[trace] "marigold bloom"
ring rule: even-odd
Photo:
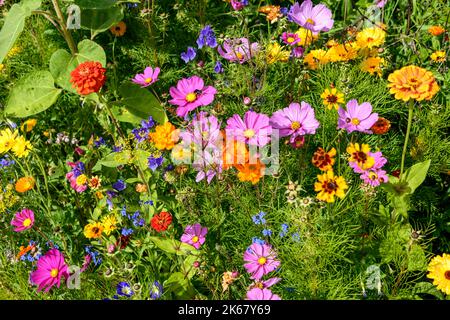
[[[19,158],[27,157],[29,153],[33,148],[30,142],[26,140],[23,136],[19,136],[21,137],[16,138],[14,143],[11,149],[12,149],[13,153]]]
[[[250,163],[248,162],[244,164],[239,164],[234,167],[239,171],[238,173],[238,177],[241,182],[249,181],[253,184],[254,184],[258,183],[261,178],[263,177],[265,169],[265,164],[260,161],[261,160],[257,158],[256,163]]]
[[[258,12],[265,14],[266,14],[266,19],[272,23],[276,22],[279,19],[277,18],[281,18],[283,15],[280,10],[281,10],[281,7],[276,5],[267,5],[259,8]]]
[[[327,56],[327,51],[326,51],[322,49],[315,49],[317,50],[312,50],[307,54],[305,56],[303,61],[307,66],[309,69],[313,70],[317,69],[318,66],[325,64],[329,62],[329,60]]]
[[[120,22],[113,26],[109,29],[111,33],[115,36],[121,37],[122,36],[125,34],[127,28],[125,22],[121,21]]]
[[[35,179],[33,177],[29,176],[25,177],[23,177],[17,180],[16,184],[15,185],[15,190],[18,192],[23,193],[30,190],[34,187],[35,183]]]
[[[25,121],[24,121],[21,126],[21,131],[28,132],[32,131],[35,126],[37,123],[37,119],[29,119]]]
[[[390,93],[395,94],[395,98],[406,102],[411,99],[414,99],[418,101],[427,100],[431,100],[440,89],[432,73],[431,72],[419,67],[411,65],[412,66],[407,66],[393,72],[388,77]]]
[[[171,150],[179,140],[179,130],[176,129],[174,125],[169,122],[164,123],[166,124],[156,126],[155,132],[149,133],[149,138],[156,148],[160,150]]]
[[[16,138],[18,134],[17,130],[13,132],[8,128],[1,131],[0,132],[0,154],[8,152],[14,146]]]
[[[337,149],[333,148],[330,151],[326,152],[323,148],[319,147],[314,153],[313,155],[312,162],[313,165],[322,171],[327,171],[332,170],[332,168],[335,162],[336,150]]]
[[[171,214],[168,212],[163,211],[158,214],[156,214],[152,217],[151,221],[151,225],[153,229],[154,229],[158,232],[166,231],[172,222],[173,219]]]
[[[430,57],[434,62],[445,62],[446,60],[446,55],[445,51],[436,51],[432,53]]]
[[[331,62],[348,61],[352,60],[356,58],[358,54],[358,47],[353,43],[347,43],[345,44],[339,44],[331,47],[328,51],[326,55],[329,61]]]
[[[205,237],[208,231],[207,227],[203,227],[199,224],[197,223],[195,224],[186,226],[184,233],[181,238],[181,241],[188,244],[192,245],[194,248],[199,249],[201,245],[205,242]]]
[[[100,238],[104,229],[104,226],[99,222],[95,222],[87,224],[84,229],[84,234],[86,238],[90,239],[92,238],[96,239]]]
[[[339,105],[344,103],[344,95],[340,92],[338,92],[336,88],[327,89],[329,88],[327,88],[321,95],[322,100],[323,98],[323,104],[328,108],[326,109],[330,110],[334,107],[337,111],[339,109]]]
[[[428,30],[429,33],[434,36],[438,36],[445,32],[445,29],[443,27],[434,25],[435,26],[431,26]]]
[[[244,267],[246,268],[247,272],[251,274],[251,279],[259,280],[265,275],[277,269],[280,265],[280,261],[276,260],[277,254],[271,245],[265,244],[253,243],[245,252],[243,258],[245,262]]]
[[[97,176],[94,176],[90,178],[88,184],[91,189],[96,190],[100,188],[101,186],[101,178]]]
[[[428,266],[428,272],[427,277],[433,280],[433,284],[440,290],[446,294],[450,296],[450,254],[445,253],[441,256],[435,256],[430,262]]]
[[[384,134],[388,132],[391,126],[391,125],[390,121],[382,117],[379,117],[377,121],[371,128],[370,130],[375,134],[380,134],[378,135]]]
[[[318,180],[314,185],[314,191],[318,192],[317,199],[331,203],[335,201],[335,195],[341,199],[345,197],[345,190],[349,188],[343,176],[335,176],[331,170],[323,174],[317,176]]]
[[[15,232],[19,232],[27,230],[31,228],[34,224],[35,219],[34,216],[34,212],[31,210],[26,208],[16,213],[12,221],[11,220],[11,225],[15,227],[14,230]]]
[[[380,57],[369,57],[360,63],[360,68],[362,71],[367,72],[373,75],[375,73],[379,76],[383,75],[382,74],[381,66],[384,64],[384,59]]]
[[[140,193],[147,192],[148,190],[146,185],[141,183],[138,183],[135,188],[136,192]]]
[[[109,236],[111,232],[117,229],[116,225],[117,225],[118,222],[116,217],[112,214],[102,218],[102,220],[103,232],[108,236]]]
[[[356,37],[356,41],[359,47],[362,48],[368,48],[370,49],[374,47],[378,47],[384,44],[385,40],[386,32],[381,29],[382,28],[377,27],[373,27],[371,28],[367,28],[359,32]]]
[[[281,46],[279,43],[275,42],[268,45],[266,53],[266,59],[268,64],[272,64],[278,61],[283,62],[287,62],[289,59],[290,55],[290,51],[282,50]]]
[[[56,249],[50,249],[45,255],[40,257],[38,261],[36,266],[36,270],[31,273],[30,279],[33,284],[38,285],[38,292],[47,287],[44,292],[47,292],[54,286],[60,287],[61,279],[62,277],[69,278],[68,267],[61,252]]]
[[[104,84],[106,80],[106,69],[102,67],[101,62],[89,61],[79,64],[71,73],[71,79],[72,87],[75,88],[80,95],[87,95],[99,91]]]

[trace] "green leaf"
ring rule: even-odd
[[[35,10],[39,8],[41,4],[41,0],[24,0],[18,4],[14,4],[10,9],[7,14],[2,28],[0,32],[0,63],[2,63],[10,49],[11,49],[24,28],[25,23],[25,19],[31,15],[33,10]]]
[[[78,45],[78,53],[74,56],[62,49],[55,51],[50,60],[50,71],[54,78],[56,83],[65,90],[75,93],[77,93],[70,82],[71,72],[81,63],[88,61],[96,61],[101,63],[104,68],[106,65],[106,55],[102,47],[96,43],[90,40],[82,40]]]
[[[165,281],[163,285],[167,292],[173,292],[178,299],[190,299],[195,295],[195,291],[192,285],[188,279],[183,274],[179,272],[175,272]]]
[[[109,8],[113,6],[117,3],[117,0],[75,0],[75,4],[82,8],[96,9],[100,9]]]
[[[418,187],[422,184],[426,177],[429,168],[431,163],[431,160],[426,160],[426,161],[418,163],[414,165],[405,171],[405,180],[408,184],[411,190],[409,193],[412,194],[416,189]]]
[[[146,119],[150,116],[160,124],[167,122],[167,117],[163,108],[154,95],[145,89],[139,86],[129,82],[125,82],[119,89],[119,92],[123,99],[120,102],[133,114],[141,119]]]
[[[413,244],[410,249],[408,253],[408,271],[423,271],[427,269],[427,262],[425,254],[423,250],[419,245],[415,244]]]
[[[140,124],[140,123],[142,119],[128,111],[125,107],[113,106],[112,106],[111,110],[116,119],[122,122],[125,122],[135,124]]]
[[[53,78],[50,72],[46,71],[37,71],[26,76],[17,82],[12,89],[8,98],[5,110],[5,115],[13,117],[27,117],[41,112],[45,110],[55,103],[61,91],[60,89],[55,88]]]
[[[436,286],[429,282],[420,282],[416,284],[412,290],[415,294],[427,294],[432,295],[437,298],[441,300],[445,299],[444,298],[444,294],[436,288]]]
[[[143,149],[138,149],[134,151],[134,157],[133,162],[140,168],[147,168],[148,163],[148,159],[151,155],[152,154],[148,151],[142,150]]]
[[[120,152],[113,152],[109,154],[103,158],[99,160],[93,168],[92,171],[97,171],[101,170],[101,166],[109,167],[114,168],[118,166],[128,164],[132,157],[131,152],[127,150],[124,150]]]
[[[81,16],[81,26],[92,31],[92,35],[91,38],[94,38],[98,34],[109,29],[111,27],[121,21],[124,17],[122,9],[118,7],[111,7],[104,9],[83,9]]]
[[[189,245],[174,239],[163,239],[156,237],[151,237],[150,235],[149,240],[151,241],[160,249],[167,253],[171,254],[182,255],[196,255],[198,254],[198,250],[197,250],[193,247]]]

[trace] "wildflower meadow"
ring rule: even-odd
[[[446,0],[129,0],[0,0],[0,299],[49,300],[443,300],[450,299],[450,2]]]

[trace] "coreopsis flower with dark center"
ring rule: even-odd
[[[334,157],[336,156],[336,149],[334,148],[333,147],[330,151],[326,152],[323,148],[319,147],[316,152],[314,152],[312,160],[312,164],[316,167],[322,171],[325,171],[332,170],[332,166],[334,165],[335,161]]]
[[[375,123],[371,128],[370,130],[375,134],[382,135],[380,134],[384,134],[388,132],[391,126],[391,125],[390,121],[382,117],[379,117],[377,121]]]
[[[105,74],[107,69],[103,68],[100,62],[92,61],[88,61],[78,65],[71,73],[71,79],[72,87],[75,88],[80,95],[86,95],[98,92],[104,84],[106,80]]]

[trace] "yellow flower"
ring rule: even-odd
[[[437,288],[445,293],[445,294],[450,295],[450,255],[445,253],[441,256],[435,256],[430,262],[428,266],[428,272],[427,278],[433,279],[433,283]]]
[[[323,174],[317,176],[319,182],[315,182],[314,187],[315,191],[318,192],[317,199],[331,203],[335,201],[334,197],[336,196],[342,199],[345,197],[345,190],[349,188],[345,180],[342,176],[335,176],[333,171],[330,170]]]
[[[382,45],[383,44],[385,40],[386,32],[381,29],[382,28],[377,27],[373,27],[371,28],[367,28],[363,30],[357,34],[356,39],[357,43],[360,48],[368,48],[370,49],[374,47],[378,47]]]
[[[8,128],[1,131],[0,132],[0,154],[8,152],[12,148],[15,143],[15,139],[16,139],[18,133],[17,131],[13,132]]]
[[[175,145],[179,138],[178,133],[179,135],[179,130],[176,129],[174,125],[167,121],[164,125],[159,125],[155,128],[155,132],[150,133],[149,136],[150,140],[158,150],[171,150]]]
[[[351,163],[355,163],[361,170],[367,170],[373,167],[375,163],[375,159],[370,154],[369,156],[370,150],[370,148],[368,144],[363,144],[359,145],[358,143],[350,143],[346,150],[350,155],[349,159],[347,160]]]
[[[4,64],[0,63],[0,73],[4,68]]]
[[[289,58],[290,54],[290,52],[285,50],[282,50],[280,44],[276,42],[268,45],[267,50],[267,54],[266,58],[268,64],[272,64],[278,61],[285,62],[287,62]]]
[[[109,236],[111,232],[117,229],[116,225],[117,225],[118,222],[115,216],[113,215],[108,215],[102,219],[102,224],[104,228],[103,231],[107,236]]]
[[[19,53],[20,51],[21,53],[21,48],[17,46],[12,47],[14,48],[10,48],[12,49],[8,52],[7,57],[10,58]]]
[[[440,89],[432,73],[422,68],[411,65],[412,66],[407,66],[395,71],[388,76],[388,85],[391,94],[395,94],[395,98],[406,102],[410,99],[414,99],[418,101],[427,100],[431,100],[433,97]]]
[[[104,198],[104,196],[102,192],[100,191],[96,191],[95,194],[96,197],[100,200]]]
[[[297,46],[308,46],[319,38],[319,34],[315,35],[313,35],[311,31],[307,29],[303,28],[301,28],[295,33],[297,33],[300,39],[300,40],[297,44]]]
[[[26,157],[33,148],[30,142],[26,140],[23,136],[19,136],[21,137],[16,138],[13,147],[12,145],[12,150],[17,157],[20,158]]]
[[[435,51],[435,52],[431,54],[430,58],[435,62],[445,62],[446,60],[446,55],[445,51]]]
[[[321,65],[325,64],[329,62],[327,55],[327,51],[326,51],[322,49],[318,49],[316,50],[311,50],[304,58],[304,63],[307,64],[307,67],[312,70],[318,69],[316,68],[320,65]]]
[[[95,239],[100,238],[104,229],[104,226],[99,222],[94,222],[85,226],[84,230],[84,234],[86,238],[90,239],[93,238]]]
[[[21,127],[21,131],[30,132],[34,128],[37,123],[37,119],[29,119],[22,123]]]
[[[339,107],[339,104],[343,104],[344,102],[344,96],[342,93],[338,92],[336,88],[331,88],[333,89],[325,89],[325,90],[321,95],[322,100],[323,98],[323,104],[328,108],[326,109],[330,110],[334,107],[337,111]]]
[[[87,183],[88,179],[86,175],[84,174],[79,175],[76,179],[76,184],[79,186],[85,185]]]
[[[356,58],[358,53],[358,47],[353,43],[348,43],[344,44],[341,44],[335,45],[330,48],[327,53],[327,57],[331,63],[332,62],[347,61],[352,60]]]
[[[372,75],[376,73],[379,76],[383,75],[382,74],[381,65],[384,64],[384,59],[380,57],[370,57],[362,61],[362,62],[360,66],[361,70],[368,73],[372,74]]]

